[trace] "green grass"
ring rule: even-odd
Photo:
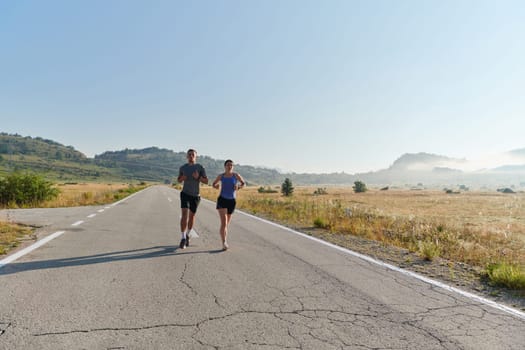
[[[516,290],[525,291],[525,267],[514,264],[499,263],[490,265],[487,269],[487,273],[489,278],[492,283],[496,285],[505,287]]]

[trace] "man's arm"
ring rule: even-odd
[[[179,174],[177,178],[177,180],[180,184],[180,182],[184,182],[186,179],[187,178],[183,173],[182,169],[179,169]]]

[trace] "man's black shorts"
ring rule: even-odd
[[[192,196],[185,193],[181,191],[180,196],[181,208],[189,208],[192,213],[196,213],[198,205],[199,205],[200,201],[200,196]]]
[[[236,204],[236,200],[234,199],[228,199],[221,196],[219,196],[217,200],[217,204],[216,209],[221,209],[226,208],[228,214],[232,214],[234,212]]]

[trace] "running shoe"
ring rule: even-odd
[[[188,247],[190,242],[190,238],[191,237],[187,236],[185,242],[185,246]]]
[[[223,245],[223,250],[227,250],[229,247],[227,242],[224,242]]]
[[[180,242],[179,248],[182,249],[184,249],[186,245],[186,239],[182,238]]]

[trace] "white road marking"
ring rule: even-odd
[[[289,232],[325,245],[345,253],[356,257],[366,261],[417,279],[432,285],[463,296],[467,298],[484,304],[513,315],[525,320],[525,313],[518,310],[496,302],[451,286],[441,282],[431,279],[408,270],[403,269],[398,267],[375,259],[359,253],[302,233],[281,225],[238,210],[238,212],[246,216],[283,229]]]
[[[92,218],[96,216],[98,214],[91,214],[86,217],[91,218]]]
[[[38,241],[32,245],[25,248],[1,260],[0,261],[0,269],[4,266],[14,261],[36,249],[45,244],[53,239],[58,237],[64,233],[66,232],[64,231],[58,231]]]
[[[48,242],[58,237],[67,231],[58,231],[54,233],[21,250],[1,260],[0,261],[0,270],[4,266],[14,261],[36,249],[42,246]],[[115,206],[132,197],[138,193],[138,192],[126,197],[119,201],[112,204],[111,206]],[[85,222],[81,220],[72,224],[72,226],[77,226]],[[91,214],[89,217],[95,216],[97,214]]]
[[[100,213],[104,212],[104,209],[101,209],[97,211]]]

